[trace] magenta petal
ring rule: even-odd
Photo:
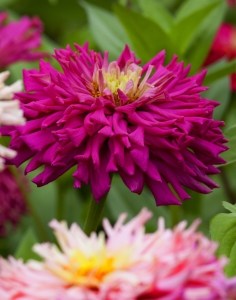
[[[134,143],[140,146],[144,146],[144,131],[142,127],[137,127],[133,132],[129,134],[129,138],[132,142],[133,143]]]
[[[69,164],[63,167],[54,167],[46,166],[44,171],[42,172],[38,175],[32,180],[38,187],[45,185],[47,183],[51,182],[55,180],[61,175],[70,169],[73,165],[74,164]]]
[[[120,67],[120,68],[124,68],[126,66],[127,62],[131,63],[135,62],[133,63],[139,63],[139,61],[135,56],[135,55],[130,49],[128,45],[126,45],[120,56],[117,60],[117,62]]]
[[[130,154],[132,158],[136,164],[143,172],[147,171],[149,158],[149,152],[148,148],[144,148],[146,147],[142,148],[138,148],[131,151]]]
[[[122,172],[120,174],[122,179],[125,184],[132,192],[140,194],[142,192],[144,185],[144,178],[143,174],[140,170],[136,170],[134,174],[132,175],[124,174],[126,173]]]
[[[78,165],[77,169],[73,174],[74,179],[75,177],[75,185],[80,186],[81,186],[81,183],[88,184],[89,180],[89,169],[88,164],[85,160],[85,162],[80,162]]]
[[[110,175],[106,172],[104,171],[105,169],[100,170],[95,168],[91,173],[90,175],[91,187],[92,193],[94,198],[97,202],[107,194],[110,189],[111,181]]]
[[[156,203],[158,206],[163,205],[180,205],[181,203],[175,195],[170,191],[170,187],[168,186],[166,182],[156,182],[152,180],[148,180],[148,186],[153,194],[156,200]]]
[[[42,151],[46,146],[50,145],[55,142],[55,140],[51,134],[45,130],[44,131],[36,132],[26,135],[22,136],[21,138],[24,143],[30,148],[34,151],[35,150],[37,150]]]

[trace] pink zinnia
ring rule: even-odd
[[[224,58],[230,60],[236,58],[236,27],[231,24],[225,23],[220,26],[220,27],[216,35],[214,40],[209,54],[204,64],[206,66]],[[235,73],[231,75],[231,87],[233,91],[236,91],[236,73]]]
[[[35,50],[41,45],[41,35],[43,29],[41,21],[37,17],[31,18],[27,17],[23,17],[19,20],[10,22],[6,25],[6,21],[8,17],[8,13],[2,12],[0,14],[0,68],[3,68],[13,63],[21,60],[28,61],[37,60],[46,55]]]
[[[203,193],[209,193],[216,185],[207,175],[219,173],[215,165],[225,162],[218,155],[225,150],[225,140],[220,129],[223,123],[212,119],[213,110],[218,104],[214,101],[203,98],[200,93],[207,89],[201,85],[206,72],[187,77],[190,67],[186,67],[174,57],[168,65],[164,66],[165,54],[163,50],[142,67],[127,45],[117,60],[109,63],[107,53],[102,55],[88,49],[88,45],[82,46],[76,45],[76,52],[69,47],[55,52],[55,57],[63,70],[54,69],[48,62],[41,61],[39,70],[24,71],[25,91],[17,95],[27,120],[25,125],[10,132],[12,139],[11,148],[19,152],[13,162],[18,166],[29,159],[31,159],[24,172],[28,173],[44,165],[44,170],[32,180],[40,187],[56,179],[77,164],[77,169],[74,173],[74,185],[77,189],[83,184],[91,185],[93,196],[98,202],[110,190],[112,173],[118,173],[132,192],[141,193],[145,184],[150,188],[158,205],[180,204],[182,200],[190,198],[184,187]]]
[[[236,278],[226,279],[223,270],[226,262],[224,258],[218,259],[215,254],[217,245],[209,240],[200,233],[196,232],[198,222],[194,223],[190,228],[186,229],[186,222],[182,222],[172,230],[165,228],[163,219],[159,219],[158,231],[151,233],[145,233],[144,224],[150,217],[150,213],[144,209],[138,216],[124,225],[125,214],[121,215],[113,228],[107,219],[103,223],[105,233],[92,233],[89,238],[75,223],[69,229],[64,222],[51,221],[51,226],[54,230],[59,246],[48,243],[36,245],[33,250],[42,257],[43,261],[29,261],[26,265],[12,258],[8,260],[0,260],[0,298],[6,300],[11,300],[19,298],[29,300],[128,300],[158,299],[163,300],[225,300],[236,299],[235,289],[236,283]]]

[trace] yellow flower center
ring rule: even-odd
[[[54,267],[51,271],[71,285],[83,285],[89,287],[98,287],[100,283],[104,281],[104,279],[107,275],[115,270],[119,269],[123,269],[131,264],[131,248],[122,250],[117,253],[109,254],[104,246],[98,251],[91,255],[87,255],[79,250],[74,250],[71,254],[67,263],[56,269]]]
[[[119,91],[126,95],[129,103],[134,101],[145,93],[152,85],[148,84],[147,81],[150,75],[152,70],[150,68],[144,78],[142,74],[143,69],[139,66],[133,63],[126,65],[122,71],[116,62],[111,62],[107,68],[97,69],[94,71],[93,80],[93,95],[97,97],[107,95],[108,90],[113,94],[114,100],[116,105],[123,105],[119,95]]]

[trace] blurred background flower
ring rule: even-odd
[[[225,23],[220,26],[220,27],[213,42],[210,52],[204,64],[206,66],[218,61],[224,58],[230,60],[231,60],[236,58],[236,27],[231,24]],[[231,74],[231,89],[236,92],[236,73]]]
[[[20,174],[20,171],[14,171],[17,172],[17,181],[16,178],[16,174],[12,173],[12,170],[8,167],[0,172],[0,236],[5,236],[3,235],[9,234],[12,225],[15,226],[20,222],[22,216],[26,213],[27,209],[26,210],[26,205],[22,189],[26,190],[27,182],[23,174]]]
[[[0,284],[0,296],[6,300],[13,300],[18,295],[29,298],[33,296],[35,300],[78,299],[97,300],[108,299],[127,299],[131,300],[140,299],[183,299],[187,300],[194,299],[201,300],[206,299],[233,300],[236,296],[235,292],[236,278],[227,279],[222,270],[227,261],[223,258],[216,258],[215,252],[218,246],[196,230],[199,222],[195,221],[188,229],[184,221],[177,225],[173,230],[165,228],[164,219],[159,219],[158,228],[154,233],[146,234],[144,225],[150,217],[151,213],[144,209],[139,215],[126,224],[124,222],[126,215],[122,214],[113,227],[106,218],[103,222],[104,232],[97,234],[93,233],[90,237],[86,236],[77,224],[73,224],[69,229],[65,222],[52,221],[51,224],[59,246],[50,243],[38,244],[34,246],[34,251],[42,257],[42,261],[32,260],[25,264],[12,258],[8,260],[0,260],[1,279]],[[107,237],[106,241],[104,233]]]
[[[20,20],[8,22],[8,14],[2,11],[0,14],[0,68],[4,68],[9,65],[18,61],[23,60],[28,61],[37,60],[46,55],[41,52],[36,50],[41,44],[41,36],[43,29],[42,23],[39,18],[35,18],[23,17]]]
[[[232,6],[236,6],[236,1],[234,0],[227,0],[229,5]]]

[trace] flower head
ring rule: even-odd
[[[23,112],[20,108],[18,100],[12,100],[14,93],[19,92],[22,88],[22,84],[20,80],[7,87],[4,82],[9,77],[9,71],[4,72],[0,73],[0,135],[1,133],[1,125],[18,125],[24,123]],[[12,150],[7,148],[0,144],[0,172],[4,167],[4,162],[7,157],[9,159],[15,157],[16,152]]]
[[[226,262],[224,258],[217,259],[215,252],[217,245],[196,231],[198,220],[190,228],[186,229],[186,222],[182,222],[172,230],[165,229],[163,218],[159,220],[158,231],[149,234],[145,233],[144,224],[150,217],[150,213],[144,209],[138,216],[124,225],[125,215],[121,215],[115,225],[111,226],[108,220],[104,220],[103,225],[106,236],[102,233],[98,234],[92,233],[88,238],[75,223],[69,229],[64,222],[51,221],[51,226],[54,230],[59,246],[49,243],[36,245],[33,250],[43,258],[40,262],[30,261],[25,265],[12,259],[8,261],[2,260],[0,264],[1,275],[0,286],[0,294],[5,295],[7,300],[13,300],[15,295],[21,295],[26,299],[30,299],[29,295],[35,295],[33,300],[76,300],[80,299],[93,300],[110,300],[114,299],[137,300],[145,299],[188,300],[216,300],[235,299],[236,278],[227,279],[222,271]]]
[[[26,213],[26,206],[25,201],[19,187],[21,185],[26,186],[27,184],[25,179],[23,175],[18,171],[18,183],[15,177],[12,173],[9,168],[5,168],[4,170],[0,172],[0,236],[7,234],[7,228],[10,224],[14,226],[18,224],[22,216],[22,215]]]
[[[19,20],[10,22],[6,25],[6,21],[8,17],[8,13],[2,12],[0,14],[0,68],[3,68],[17,61],[24,60],[28,61],[37,60],[45,55],[45,54],[35,51],[41,44],[42,25],[41,21],[35,17],[30,19],[29,17],[23,17]]]
[[[88,49],[88,45],[80,46],[76,45],[76,52],[69,47],[55,52],[55,56],[61,67],[61,72],[53,68],[49,63],[42,61],[39,70],[24,71],[25,92],[17,94],[27,120],[25,125],[10,132],[12,139],[11,148],[19,152],[14,162],[17,166],[30,158],[30,162],[26,168],[26,174],[42,166],[46,168],[33,180],[39,187],[54,180],[73,166],[78,165],[74,175],[74,185],[77,189],[83,184],[90,184],[94,198],[98,201],[109,191],[112,173],[118,173],[131,192],[141,193],[145,184],[149,187],[156,199],[157,205],[178,204],[189,197],[183,186],[202,193],[209,193],[216,185],[207,175],[219,172],[214,165],[224,162],[218,155],[226,149],[220,127],[223,123],[212,119],[213,111],[217,103],[202,97],[200,93],[206,89],[202,84],[205,72],[192,76],[187,76],[189,68],[178,62],[176,56],[166,67],[164,63],[165,55],[163,51],[142,67],[127,45],[117,60],[109,63],[107,53],[102,55]]]
[[[224,23],[219,28],[212,45],[208,56],[204,64],[205,66],[213,63],[219,60],[224,58],[230,60],[236,58],[236,28],[233,24]],[[235,79],[236,74],[235,73],[231,75],[231,87],[233,91],[236,91],[236,77]]]

